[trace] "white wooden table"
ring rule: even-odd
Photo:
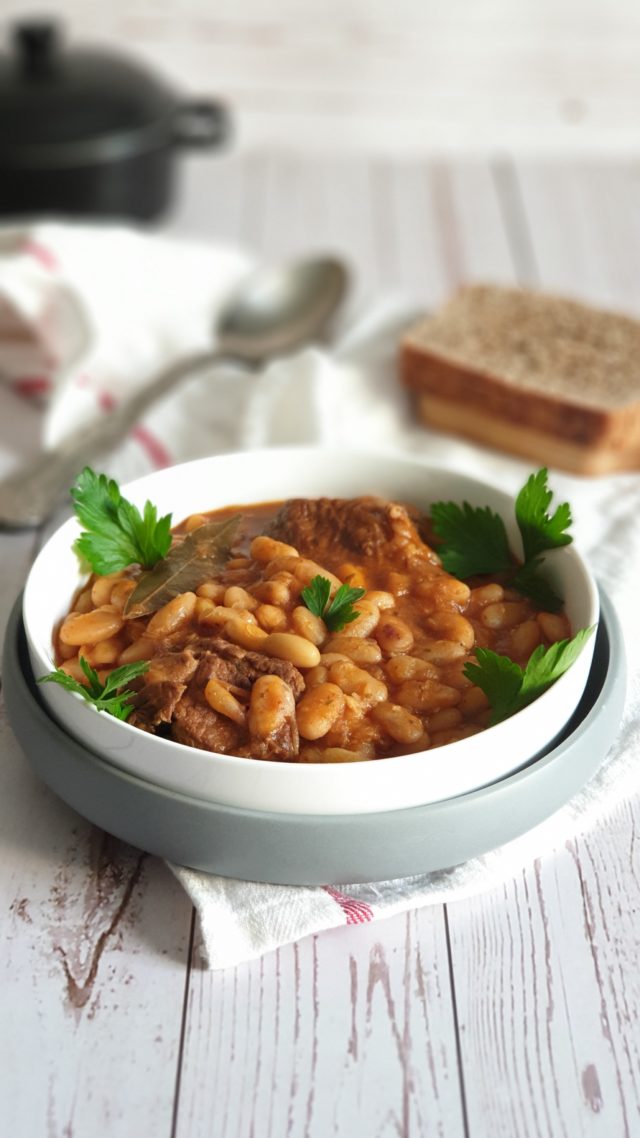
[[[195,950],[198,932],[190,905],[164,864],[94,830],[36,781],[0,710],[0,1130],[13,1138],[121,1138],[148,1133],[158,1138],[372,1138],[439,1135],[464,1138],[619,1138],[640,1135],[640,872],[638,800],[630,801],[586,834],[478,899],[309,938],[248,965],[214,974],[201,970]],[[257,153],[191,165],[182,204],[169,230],[246,244],[269,258],[322,246],[348,255],[359,279],[352,311],[381,294],[400,291],[430,307],[464,277],[522,281],[640,312],[640,167],[634,163],[546,166],[480,162],[299,158]],[[2,535],[2,629],[42,535]]]

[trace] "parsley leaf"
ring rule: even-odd
[[[541,558],[536,558],[529,562],[525,562],[517,571],[514,577],[510,578],[510,585],[522,594],[530,598],[541,609],[548,612],[556,612],[563,608],[563,600],[555,591],[545,576],[539,570],[541,563]]]
[[[96,573],[104,575],[118,571],[135,562],[149,569],[168,552],[171,544],[171,514],[158,520],[156,507],[147,500],[142,513],[122,496],[117,483],[103,474],[98,475],[89,467],[85,467],[71,492],[77,517],[85,529],[75,543],[75,550],[87,560]]]
[[[552,685],[575,661],[595,629],[591,627],[579,630],[572,639],[559,641],[547,648],[541,645],[536,648],[524,669],[509,658],[484,648],[476,648],[475,653],[477,663],[466,663],[463,673],[486,694],[492,709],[490,726],[501,722],[528,705]]]
[[[553,495],[547,486],[548,470],[543,468],[530,476],[516,498],[515,515],[523,542],[524,562],[517,568],[510,552],[507,532],[502,518],[488,507],[473,507],[466,501],[460,506],[452,502],[436,502],[431,509],[432,528],[442,543],[437,550],[445,570],[460,579],[487,574],[505,574],[507,583],[548,611],[558,611],[562,606],[562,601],[542,572],[542,553],[569,544],[573,538],[566,532],[571,522],[571,512],[568,503],[560,504],[552,516],[548,512]]]
[[[579,630],[572,639],[559,641],[545,649],[542,645],[538,646],[531,655],[524,672],[522,690],[522,696],[528,703],[535,699],[562,675],[575,662],[586,643],[594,631],[594,626]]]
[[[96,671],[92,668],[84,657],[80,657],[80,665],[87,679],[87,685],[82,684],[60,668],[40,678],[39,683],[56,682],[69,691],[79,694],[88,702],[92,704],[100,711],[104,711],[121,720],[126,720],[134,706],[128,702],[134,693],[126,689],[126,685],[148,670],[149,664],[145,660],[115,668],[106,678],[103,685]]]
[[[353,608],[353,603],[365,596],[365,589],[342,584],[335,593],[332,601],[328,605],[331,585],[327,578],[317,575],[301,593],[301,597],[308,610],[323,619],[329,631],[334,632],[339,631],[358,617],[358,611]]]
[[[519,709],[519,700],[523,679],[523,669],[508,657],[500,655],[489,649],[479,647],[475,649],[476,663],[466,663],[463,670],[466,677],[484,692],[488,699],[492,709],[491,725],[507,718]]]
[[[323,618],[324,612],[329,600],[331,584],[328,579],[317,574],[312,580],[308,586],[301,591],[301,598],[308,609],[315,615]]]
[[[547,512],[553,496],[547,485],[548,470],[542,467],[537,473],[530,475],[525,485],[518,494],[515,505],[516,520],[522,536],[525,560],[527,562],[537,557],[542,552],[569,544],[573,540],[566,531],[572,522],[569,503],[561,503],[551,517]]]
[[[445,570],[460,579],[480,574],[500,572],[513,567],[513,560],[510,554],[507,534],[502,518],[488,507],[472,507],[466,500],[461,507],[452,502],[436,502],[431,509],[433,530],[443,543],[437,550]]]
[[[337,590],[331,603],[325,611],[323,618],[327,627],[331,631],[339,631],[347,624],[355,620],[359,615],[358,611],[352,608],[353,603],[365,596],[365,589],[360,587],[353,587],[343,583]]]

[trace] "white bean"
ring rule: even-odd
[[[388,701],[384,701],[376,705],[371,714],[376,722],[380,724],[391,738],[402,744],[411,744],[423,739],[425,733],[422,721],[406,708]]]
[[[211,678],[207,683],[204,690],[205,699],[214,710],[241,726],[246,722],[246,710],[229,690],[217,678]]]
[[[146,634],[160,638],[168,635],[175,631],[191,618],[195,611],[198,598],[194,592],[187,591],[174,597],[154,613],[147,626]]]
[[[261,535],[254,538],[251,544],[250,549],[251,557],[255,560],[266,563],[271,561],[277,557],[299,557],[298,551],[294,547],[265,535]]]
[[[314,667],[320,663],[320,653],[318,648],[309,641],[302,637],[292,633],[282,632],[273,632],[262,641],[261,650],[266,654],[288,661],[297,667],[308,668]]]
[[[283,726],[286,721],[295,714],[295,702],[292,690],[286,682],[276,675],[263,675],[256,680],[252,687],[249,705],[248,720],[249,731],[252,736],[266,739]]]
[[[105,606],[85,613],[70,613],[63,622],[59,634],[60,639],[64,644],[78,647],[86,643],[93,644],[113,637],[122,629],[124,622],[122,614],[110,606]]]
[[[302,737],[309,740],[315,740],[327,734],[341,714],[345,705],[345,697],[341,688],[330,682],[325,682],[313,687],[304,694],[297,705],[296,714],[299,732]]]
[[[322,646],[327,639],[328,634],[326,626],[322,618],[309,611],[305,606],[296,606],[291,615],[291,622],[295,632],[317,646]]]

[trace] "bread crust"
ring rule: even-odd
[[[499,377],[445,358],[408,335],[400,347],[400,375],[404,384],[417,395],[420,415],[425,423],[546,464],[585,474],[598,474],[640,468],[640,402],[617,408],[600,408],[548,392],[523,388]]]
[[[585,448],[578,444],[548,435],[521,424],[517,425],[498,420],[475,409],[461,412],[453,403],[427,394],[418,396],[418,412],[425,426],[463,436],[481,444],[553,467],[588,476],[599,476],[631,469],[640,469],[640,449],[633,454],[610,448]]]

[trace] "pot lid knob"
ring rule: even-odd
[[[20,22],[13,28],[13,42],[21,64],[22,70],[30,74],[41,74],[50,70],[57,53],[60,40],[58,27],[54,21],[44,19]]]

